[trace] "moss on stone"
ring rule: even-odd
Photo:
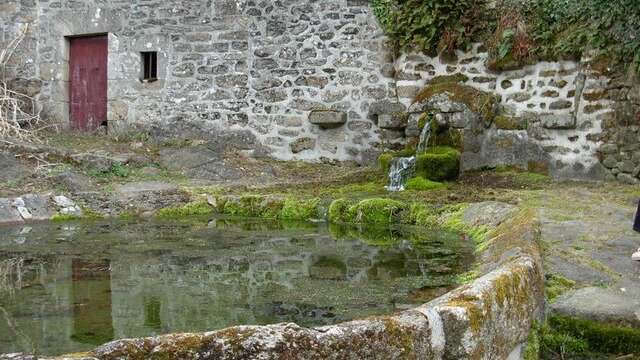
[[[482,326],[484,320],[483,311],[476,303],[480,300],[478,298],[462,295],[457,298],[452,299],[447,302],[448,306],[463,308],[466,314],[469,321],[469,326],[474,334],[478,334]]]
[[[558,297],[564,293],[576,287],[576,282],[557,274],[547,274],[545,284],[546,296],[548,301],[552,302]]]
[[[207,215],[213,213],[213,208],[207,203],[203,201],[197,201],[182,206],[170,207],[165,208],[161,209],[156,213],[156,217],[165,219],[178,218],[192,216]]]
[[[471,111],[481,114],[485,122],[489,123],[493,120],[497,103],[497,99],[495,95],[478,90],[472,87],[455,82],[446,82],[442,83],[430,84],[421,90],[415,98],[414,102],[419,102],[440,94],[447,93],[452,101],[463,103],[468,106]]]
[[[469,78],[465,75],[461,73],[455,73],[457,74],[435,76],[427,82],[427,84],[432,85],[446,83],[463,83],[469,80]]]
[[[446,185],[440,182],[431,181],[419,176],[408,180],[405,186],[407,190],[426,191],[446,188]]]
[[[406,203],[390,199],[382,198],[372,198],[363,200],[356,204],[353,204],[345,199],[337,199],[330,204],[328,213],[329,221],[335,223],[349,223],[372,224],[388,224],[401,222],[401,214],[410,207]]]
[[[467,284],[473,281],[479,277],[480,273],[476,270],[471,270],[464,273],[457,275],[455,279],[455,283],[460,284]]]
[[[399,222],[399,214],[408,207],[405,203],[395,200],[384,198],[373,198],[360,201],[355,207],[354,209],[350,209],[355,215],[355,223],[376,224],[389,224]]]
[[[494,118],[494,123],[497,129],[508,130],[527,130],[527,122],[520,118],[503,115],[499,115]]]
[[[103,215],[89,208],[82,208],[82,215],[68,214],[64,214],[58,213],[52,216],[51,221],[56,222],[61,222],[79,220],[99,220],[104,218]]]
[[[227,197],[224,202],[222,213],[229,215],[244,217],[257,217],[261,216],[262,209],[261,204],[263,200],[263,196],[257,195],[244,195],[237,197]]]
[[[59,213],[52,216],[51,221],[56,222],[64,222],[69,221],[78,220],[82,219],[82,217],[77,215],[69,214],[59,214]]]
[[[452,180],[458,177],[460,169],[460,152],[453,148],[440,146],[428,149],[425,153],[419,154],[416,157],[416,175],[431,180],[435,181]]]
[[[307,220],[319,217],[317,208],[320,200],[316,198],[312,199],[307,199],[303,200],[292,198],[288,198],[284,200],[284,201],[280,215],[280,219],[291,220]]]
[[[352,202],[344,198],[340,198],[333,201],[330,205],[328,211],[328,221],[332,223],[350,223],[354,222],[354,214],[348,210],[354,206]]]

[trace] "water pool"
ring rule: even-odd
[[[75,222],[0,228],[0,353],[23,351],[51,355],[88,350],[113,339],[170,333],[214,330],[234,325],[294,322],[304,326],[324,325],[408,308],[432,299],[455,286],[455,276],[467,270],[473,261],[473,245],[462,234],[440,231],[426,231],[408,227],[378,228],[355,228],[322,224],[296,223],[256,220],[201,219],[188,222],[163,222],[148,220]]]

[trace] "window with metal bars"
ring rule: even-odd
[[[142,68],[142,79],[140,79],[144,82],[151,82],[157,80],[157,52],[153,51],[147,52],[141,52]]]

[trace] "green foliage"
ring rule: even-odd
[[[303,200],[292,198],[287,198],[284,202],[282,209],[280,213],[280,218],[287,220],[307,220],[319,217],[318,214],[317,208],[320,200],[316,198],[313,199]]]
[[[538,45],[536,51],[539,57],[545,59],[572,58],[578,57],[587,51],[594,50],[597,55],[604,55],[615,63],[630,65],[640,72],[640,7],[637,0],[535,0],[528,3],[524,10],[526,18],[531,22],[534,39]]]
[[[373,11],[386,33],[404,49],[424,51],[431,54],[453,54],[454,49],[467,49],[472,42],[479,41],[487,43],[490,52],[489,68],[496,70],[513,69],[534,60],[553,60],[577,58],[589,51],[606,57],[614,65],[630,66],[640,74],[640,7],[637,0],[532,0],[528,1],[500,0],[495,8],[487,9],[485,0],[371,0]]]
[[[172,219],[186,217],[191,216],[207,215],[213,213],[213,208],[207,203],[203,201],[189,203],[183,206],[169,207],[161,209],[156,213],[156,217],[166,219]]]
[[[547,323],[540,328],[540,347],[543,359],[564,358],[595,358],[594,354],[640,354],[640,329],[615,326],[582,319],[574,318],[558,315],[552,315],[547,319]]]
[[[432,53],[438,52],[451,54],[457,48],[465,48],[469,47],[474,38],[481,30],[484,24],[480,15],[485,9],[483,0],[433,0],[429,1],[417,0],[393,0],[393,6],[387,6],[383,8],[391,11],[374,11],[381,23],[386,25],[385,30],[402,48],[426,51]],[[375,4],[380,2],[374,2],[374,9],[377,8]]]
[[[512,47],[512,43],[515,36],[515,31],[512,29],[507,29],[502,32],[501,37],[501,41],[498,47],[498,59],[504,59],[511,51]]]
[[[102,170],[92,169],[88,170],[88,174],[94,177],[102,178],[109,177],[120,177],[124,178],[130,176],[130,170],[127,166],[123,164],[118,162],[119,163],[113,163],[110,168],[106,170]]]
[[[371,5],[373,9],[374,14],[378,20],[382,28],[386,31],[392,31],[392,24],[393,7],[394,1],[392,0],[371,0]]]
[[[407,190],[426,191],[446,188],[446,185],[440,182],[431,181],[419,176],[408,180],[405,186]]]
[[[442,147],[429,148],[425,153],[416,155],[416,174],[426,179],[437,181],[450,180],[458,178],[460,167],[460,152],[453,148],[440,146]]]

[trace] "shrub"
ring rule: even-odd
[[[439,147],[429,148],[425,153],[417,155],[416,162],[416,175],[423,177],[425,179],[436,181],[450,180],[458,178],[460,167],[460,153],[455,148],[441,146]]]
[[[434,181],[428,180],[420,176],[418,176],[408,180],[405,187],[409,190],[425,191],[445,188],[446,187],[443,183]]]

